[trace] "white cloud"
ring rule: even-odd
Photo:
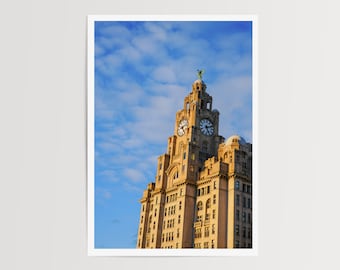
[[[105,188],[98,188],[100,187],[96,188],[96,196],[98,196],[99,200],[108,200],[112,198],[112,194],[110,190]]]
[[[124,61],[128,61],[133,62],[141,60],[142,56],[142,54],[139,49],[138,46],[132,46],[128,44],[124,46],[118,53],[122,57]]]
[[[118,68],[120,68],[123,62],[123,59],[121,55],[112,54],[108,54],[103,57],[98,57],[96,60],[96,68],[98,73],[98,70],[101,74],[102,75],[109,76],[107,77],[114,75]]]
[[[251,141],[251,113],[251,109],[248,103],[251,97],[252,84],[252,80],[251,76],[241,76],[226,79],[219,77],[212,85],[208,85],[208,91],[213,97],[213,108],[219,109],[220,115],[220,134],[226,138],[234,134],[242,135],[247,141]]]
[[[161,82],[168,83],[172,83],[176,82],[176,75],[173,68],[171,68],[168,66],[160,66],[155,69],[152,74],[153,79]]]
[[[160,53],[160,48],[162,47],[158,46],[158,45],[152,37],[144,35],[140,36],[137,36],[132,39],[132,43],[136,49],[137,48],[141,53],[148,55],[155,55]]]
[[[103,180],[110,182],[116,182],[118,181],[117,172],[114,170],[110,170],[106,169],[108,170],[104,170],[100,172],[99,173],[99,174]]]
[[[144,188],[145,187],[141,188],[133,184],[126,182],[124,182],[123,185],[124,189],[130,192],[131,192],[139,194],[140,197],[142,197],[142,193],[144,189]]]
[[[145,26],[146,31],[147,31],[152,34],[152,36],[155,40],[162,41],[166,41],[167,37],[167,32],[161,26],[154,23],[146,22],[144,26]]]
[[[132,168],[125,168],[123,172],[124,175],[131,181],[136,183],[137,182],[141,182],[145,181],[145,175],[139,170]]]

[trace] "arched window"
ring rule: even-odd
[[[211,207],[211,201],[209,198],[206,203],[206,207],[207,209]]]
[[[203,209],[203,204],[200,200],[197,204],[197,211],[199,211]]]

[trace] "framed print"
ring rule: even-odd
[[[256,127],[257,123],[256,110],[257,80],[256,47],[256,16],[208,16],[202,15],[178,16],[135,15],[107,16],[93,15],[88,17],[88,95],[87,136],[88,140],[87,173],[88,195],[88,255],[95,256],[211,256],[257,255],[257,189],[256,164],[257,160]]]

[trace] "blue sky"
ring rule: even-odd
[[[157,157],[165,152],[167,140],[174,132],[175,113],[182,108],[184,98],[191,90],[191,85],[197,78],[197,69],[205,69],[203,79],[207,86],[207,91],[213,98],[213,109],[218,109],[220,113],[220,122],[219,133],[226,138],[234,134],[238,134],[245,138],[247,142],[252,142],[252,39],[251,22],[232,21],[206,22],[157,21],[141,22],[123,21],[119,22],[97,21],[95,25],[95,238],[95,248],[135,248],[139,217],[140,205],[139,200],[148,182],[154,181],[156,170]]]

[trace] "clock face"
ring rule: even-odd
[[[214,134],[214,127],[211,121],[207,119],[202,119],[200,122],[200,126],[201,132],[205,135],[210,136]]]
[[[178,126],[178,128],[177,132],[179,136],[183,136],[185,134],[185,130],[186,130],[188,126],[188,122],[187,119],[182,119],[184,120],[181,120]]]

